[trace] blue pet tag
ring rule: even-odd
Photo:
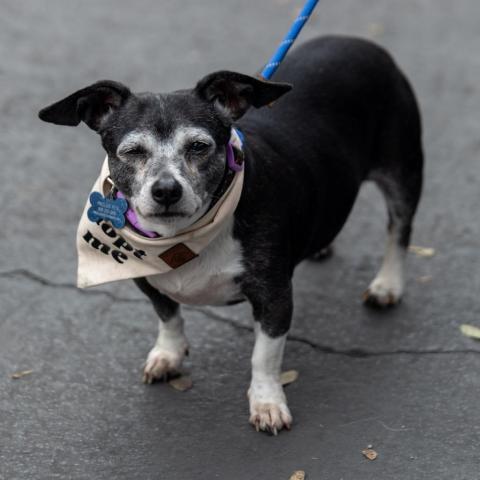
[[[115,228],[120,229],[125,226],[125,213],[128,208],[128,202],[123,198],[111,198],[105,197],[99,192],[91,192],[89,199],[91,205],[87,212],[87,216],[90,221],[95,223],[101,220],[105,220],[111,223]]]

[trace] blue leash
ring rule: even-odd
[[[293,23],[289,31],[280,44],[276,51],[262,71],[261,76],[267,80],[271,78],[275,72],[291,46],[294,42],[298,35],[309,18],[319,0],[307,0],[303,8]]]

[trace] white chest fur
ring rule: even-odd
[[[231,236],[233,220],[224,229],[200,255],[178,269],[159,275],[147,277],[148,282],[158,290],[179,303],[194,305],[221,305],[242,298],[239,286],[234,282],[234,278],[243,272],[241,244]]]

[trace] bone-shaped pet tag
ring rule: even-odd
[[[113,198],[105,197],[99,192],[91,192],[89,199],[91,205],[87,212],[87,216],[90,221],[96,223],[101,220],[105,220],[111,223],[115,228],[120,229],[125,226],[125,213],[128,208],[128,203],[126,199],[122,198]]]

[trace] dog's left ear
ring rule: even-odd
[[[131,94],[130,90],[125,86],[118,82],[107,80],[103,80],[86,87],[43,109],[39,113],[39,118],[44,121],[60,125],[73,126],[77,126],[82,120],[93,130],[98,131],[104,121],[111,112],[119,108]]]
[[[247,111],[250,106],[257,108],[270,104],[284,94],[291,90],[292,84],[285,83],[273,82],[230,71],[220,71],[208,75],[199,81],[194,91],[201,98],[215,104],[221,111],[225,111],[232,120],[238,119]]]

